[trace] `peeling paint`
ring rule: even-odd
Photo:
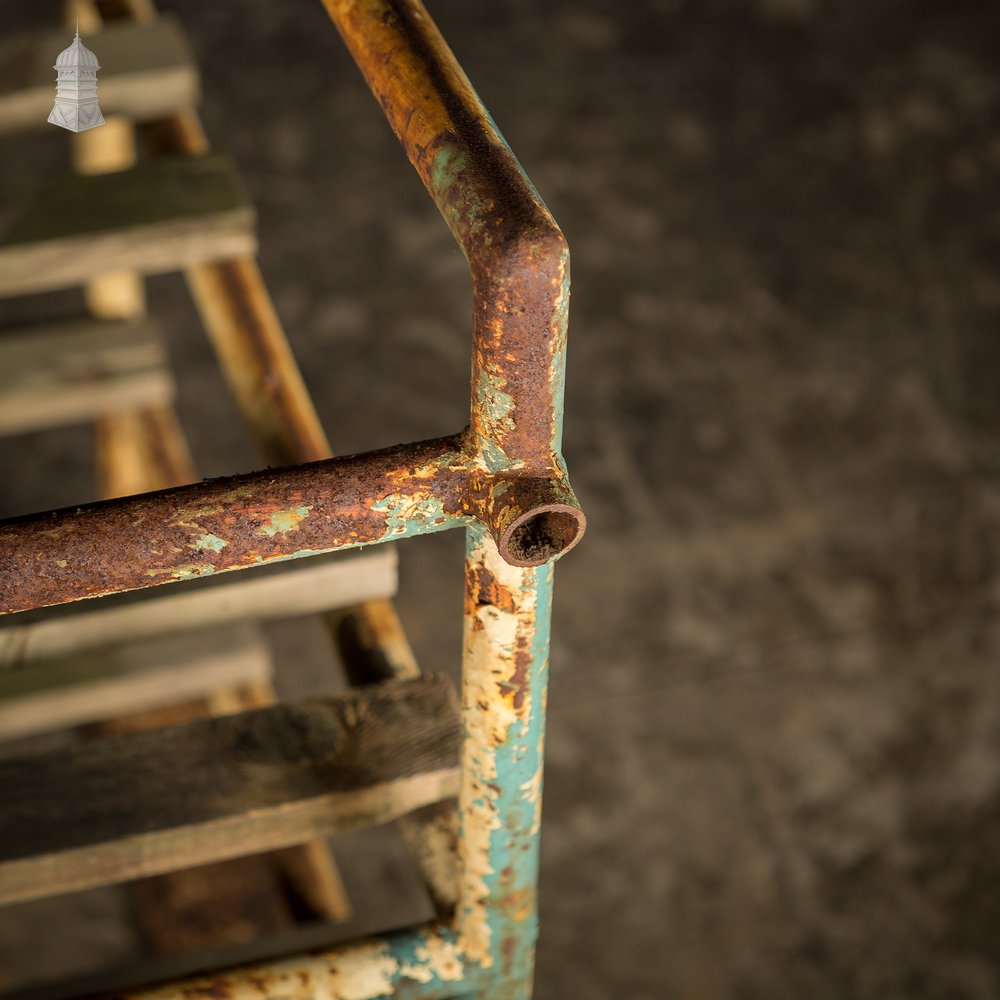
[[[210,550],[215,552],[219,552],[229,543],[215,534],[207,533],[196,540],[193,547],[198,550]]]
[[[394,984],[399,972],[399,961],[391,954],[387,945],[383,943],[371,943],[357,946],[330,965],[328,983],[330,991],[340,1000],[368,1000],[373,997],[389,995],[394,991]]]
[[[540,833],[542,792],[542,770],[540,768],[521,784],[520,788],[523,798],[532,806],[533,821],[529,831],[532,836],[536,836]],[[539,761],[543,760],[544,744],[544,737],[540,735],[536,749],[536,756]]]
[[[479,408],[483,428],[487,437],[496,442],[502,442],[508,433],[515,429],[514,415],[515,403],[513,396],[506,390],[507,380],[502,373],[485,366],[479,371],[475,387],[475,401]]]
[[[365,940],[310,955],[277,960],[214,975],[203,976],[167,986],[155,987],[120,996],[120,1000],[296,1000],[375,1000],[404,993],[408,997],[441,1000],[455,995],[457,984],[468,978],[455,938],[445,927],[429,926],[374,939]]]
[[[468,527],[462,710],[464,728],[459,896],[454,927],[438,925],[137,995],[146,1000],[197,1000],[370,1000],[391,995],[439,1000],[457,994],[529,997],[536,922],[536,891],[552,561],[578,541],[585,523],[565,472],[560,450],[569,290],[569,253],[562,234],[417,0],[323,0],[469,262],[473,286],[472,396],[469,428],[449,438],[237,477],[0,524],[0,611],[10,612],[456,527]],[[270,410],[296,428],[287,395]],[[274,465],[305,460],[299,451]],[[200,551],[214,562],[190,561]],[[267,378],[282,382],[277,368]]]
[[[308,517],[313,505],[300,505],[290,509],[274,511],[269,516],[269,524],[261,526],[257,531],[258,535],[270,537],[298,530],[299,524]]]
[[[453,520],[444,509],[441,498],[428,494],[408,494],[402,493],[387,495],[372,503],[371,509],[386,516],[386,534],[402,535],[415,533],[416,526],[423,526],[425,530],[439,530],[448,525]]]
[[[436,980],[447,983],[459,982],[463,979],[465,970],[457,944],[451,941],[429,936],[425,942],[414,947],[414,955],[417,961],[401,967],[401,975],[418,982],[429,983]]]
[[[149,577],[166,576],[176,580],[189,580],[211,575],[216,571],[214,565],[193,563],[160,569],[148,569],[146,572]]]
[[[517,871],[528,884],[527,910],[520,906],[513,916],[526,924],[520,936],[532,938],[534,869],[541,780],[541,757],[524,750],[540,746],[541,715],[534,710],[532,688],[546,668],[547,619],[537,620],[536,571],[512,567],[500,558],[494,542],[481,530],[470,530],[467,554],[467,596],[462,701],[464,734],[462,791],[460,796],[462,866],[458,923],[466,959],[488,969],[501,961],[498,905],[518,890]],[[528,808],[511,809],[511,802],[517,798]],[[510,683],[520,670],[524,677],[516,684]],[[545,637],[541,646],[536,644],[540,632]],[[530,848],[526,864],[522,847]]]

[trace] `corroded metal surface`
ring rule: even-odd
[[[453,931],[445,924],[431,924],[403,932],[366,940],[342,947],[305,956],[254,965],[224,973],[202,976],[160,987],[127,994],[128,1000],[371,1000],[389,996],[414,1000],[443,1000],[467,993],[471,986],[460,956]]]
[[[493,471],[510,468],[543,475],[554,470],[561,439],[562,390],[569,287],[569,256],[565,238],[476,95],[474,89],[422,5],[412,0],[323,0],[412,163],[470,262],[474,292],[472,399],[471,425],[485,466]]]
[[[448,456],[407,448],[196,486],[187,490],[0,524],[0,550],[8,568],[0,588],[0,610],[5,612],[103,594],[454,526],[474,516],[489,526],[504,559],[515,566],[539,565],[564,553],[578,541],[586,525],[559,454],[568,290],[568,256],[563,236],[493,124],[422,6],[414,0],[326,0],[326,5],[431,194],[469,259],[474,291],[472,402],[469,432],[448,441]],[[435,461],[462,469],[428,468]]]
[[[580,522],[562,490],[564,481],[521,476],[501,479],[485,477],[465,446],[466,436],[439,439],[276,471],[270,470],[14,519],[0,524],[0,610],[7,613],[160,585],[304,556],[388,541],[483,521],[493,533],[508,562],[523,565],[540,565],[579,539]]]
[[[466,593],[462,696],[464,734],[460,804],[460,895],[455,922],[466,961],[494,971],[500,980],[516,984],[531,974],[537,925],[536,895],[550,614],[553,573],[551,564],[533,569],[511,567],[500,555],[491,537],[479,528],[467,532]]]
[[[458,995],[485,995],[512,1000],[529,998],[537,922],[536,896],[546,689],[553,567],[519,568],[509,566],[486,531],[475,527],[468,532],[462,702],[463,726],[462,785],[460,795],[459,902],[454,923],[431,925],[311,955],[195,979],[131,995],[128,1000],[312,1000],[371,1000],[388,997],[440,1000]]]
[[[457,907],[454,920],[309,956],[181,983],[140,994],[143,1000],[272,998],[366,1000],[389,996],[430,998],[477,994],[521,1000],[530,996],[537,921],[536,894],[552,562],[579,542],[586,524],[560,456],[570,259],[565,239],[418,0],[322,0],[410,159],[470,263],[474,307],[469,427],[454,436],[334,460],[303,391],[276,318],[265,312],[257,279],[242,265],[205,268],[188,275],[242,406],[267,457],[279,462],[319,461],[0,523],[0,612],[9,612],[456,527],[468,528],[462,712],[463,748]],[[176,118],[146,131],[154,146],[195,152],[206,144],[192,116]],[[400,672],[387,648],[385,676]],[[354,636],[370,658],[368,631]]]
[[[17,519],[0,524],[0,605],[8,612],[141,588],[343,548],[350,548],[467,523],[467,472],[455,439],[439,439],[362,456],[328,460],[278,472],[266,471]]]

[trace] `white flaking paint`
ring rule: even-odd
[[[457,944],[435,936],[428,936],[425,943],[414,948],[415,956],[420,964],[404,963],[400,968],[400,975],[422,983],[428,983],[436,978],[441,981],[452,982],[460,981],[464,976],[464,967]]]
[[[502,560],[492,539],[484,534],[468,556],[470,566],[481,565],[492,574],[497,584],[511,593],[516,610],[506,610],[490,605],[478,606],[472,616],[466,616],[462,698],[464,733],[462,779],[462,835],[460,846],[462,860],[458,916],[462,947],[467,960],[484,968],[492,967],[491,933],[486,904],[490,894],[487,879],[496,872],[489,861],[492,834],[501,828],[496,792],[488,786],[497,780],[495,749],[507,740],[511,727],[531,712],[530,692],[526,692],[520,709],[514,709],[513,692],[504,695],[502,687],[514,675],[517,633],[533,625],[536,595],[533,588],[526,585],[528,570],[513,567]]]
[[[327,978],[328,994],[340,1000],[366,1000],[394,992],[394,982],[400,967],[398,960],[390,954],[387,944],[375,943],[365,943],[346,952],[331,964]]]

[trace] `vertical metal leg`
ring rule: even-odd
[[[474,527],[467,533],[466,592],[462,696],[463,730],[463,777],[460,796],[460,890],[456,921],[461,945],[470,966],[480,966],[496,984],[485,993],[490,997],[518,1000],[530,999],[537,928],[537,885],[543,748],[553,567],[514,568],[500,558],[496,545],[485,529]]]

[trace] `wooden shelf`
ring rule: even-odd
[[[150,320],[118,322],[87,319],[30,329],[0,332],[0,434],[10,434],[89,421],[120,410],[166,404],[173,400],[174,388],[163,345]]]
[[[26,294],[79,285],[99,275],[123,269],[149,274],[178,270],[195,263],[241,256],[255,252],[254,213],[232,161],[222,154],[210,154],[204,157],[158,158],[128,170],[94,175],[63,174],[50,178],[8,181],[0,186],[0,297]]]
[[[285,847],[309,839],[388,821],[457,793],[460,732],[454,693],[447,679],[431,677],[414,681],[392,682],[345,694],[97,740],[82,745],[0,762],[0,903],[22,901]]]

